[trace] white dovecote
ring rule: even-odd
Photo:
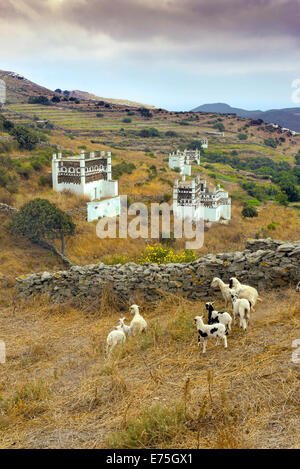
[[[186,181],[184,175],[180,182],[176,178],[173,190],[173,212],[176,217],[180,219],[188,218],[195,221],[198,219],[202,218],[207,221],[218,222],[220,219],[231,220],[231,200],[227,192],[222,189],[219,185],[210,192],[205,181],[201,181],[199,176],[192,180]]]
[[[58,192],[68,190],[77,194],[86,196],[91,200],[100,199],[106,197],[114,197],[118,195],[118,181],[112,181],[111,152],[98,151],[88,152],[82,151],[78,156],[63,156],[62,153],[53,154],[52,169],[53,189]]]

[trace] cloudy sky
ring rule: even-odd
[[[170,109],[188,110],[200,104],[212,102],[223,102],[250,109],[300,106],[292,101],[292,81],[300,78],[300,0],[0,0],[0,69],[18,72],[30,79],[49,88],[76,89],[93,92],[99,96],[130,99]]]

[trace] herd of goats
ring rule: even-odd
[[[257,301],[261,301],[258,292],[255,288],[248,285],[242,284],[234,277],[231,278],[229,284],[225,284],[220,278],[215,277],[210,285],[214,288],[219,288],[225,302],[225,307],[232,302],[233,317],[234,325],[239,317],[239,326],[246,332],[250,319],[250,312],[253,311]],[[202,352],[205,353],[208,338],[217,338],[216,346],[221,338],[224,343],[224,347],[227,348],[227,336],[231,330],[232,318],[228,312],[215,311],[214,306],[214,302],[206,302],[206,308],[208,315],[208,321],[206,325],[203,320],[203,316],[196,316],[194,319],[198,333],[198,347],[203,337],[203,348]],[[134,315],[132,320],[129,326],[125,324],[125,317],[119,319],[119,325],[112,331],[107,335],[106,355],[108,356],[116,345],[125,343],[127,336],[134,336],[147,330],[147,323],[140,313],[138,304],[130,306],[130,313]]]

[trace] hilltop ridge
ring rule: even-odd
[[[27,103],[29,98],[44,95],[48,97],[60,96],[60,93],[58,93],[31,81],[22,75],[11,71],[6,71],[0,70],[0,79],[4,80],[7,86],[7,102],[11,104],[20,103]],[[118,105],[122,105],[130,107],[140,107],[142,106],[153,110],[156,107],[146,104],[140,103],[125,99],[111,98],[100,97],[88,92],[79,90],[68,90],[69,92],[68,96],[87,101],[95,101],[104,100],[108,103]]]
[[[300,132],[300,108],[298,107],[293,108],[273,109],[265,111],[257,110],[247,110],[240,108],[233,107],[225,103],[211,103],[209,104],[204,104],[195,108],[190,111],[193,112],[200,112],[211,113],[213,112],[223,114],[235,114],[240,117],[254,119],[261,119],[267,123],[273,123],[297,132]]]

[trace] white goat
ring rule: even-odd
[[[147,327],[147,323],[144,318],[140,315],[139,310],[139,306],[137,305],[131,305],[130,310],[131,314],[135,314],[130,324],[131,333],[133,336],[139,333],[144,332],[146,331]]]
[[[117,326],[116,330],[111,331],[108,335],[107,338],[106,355],[109,355],[117,344],[121,344],[125,343],[126,339],[126,336],[121,327],[122,326]]]
[[[250,316],[251,306],[250,301],[244,298],[239,298],[238,295],[235,290],[231,290],[232,303],[233,309],[234,320],[234,324],[236,324],[236,316],[239,316],[240,322],[240,328],[243,328],[245,332],[246,332],[248,324],[250,320]]]
[[[226,308],[228,304],[231,304],[231,298],[229,284],[225,284],[220,278],[216,277],[215,276],[211,283],[211,287],[214,288],[219,288],[221,291],[221,293],[225,302],[225,306]]]
[[[228,336],[228,334],[231,330],[231,328],[232,318],[230,314],[226,312],[220,312],[215,310],[214,307],[214,302],[207,302],[206,305],[206,309],[208,312],[208,324],[210,325],[219,323],[224,324],[224,325],[226,329],[226,333]]]
[[[126,318],[124,317],[119,319],[119,325],[125,334],[126,336],[130,336],[132,331],[131,330],[130,326],[129,326],[125,324],[125,320]]]
[[[242,284],[235,278],[233,276],[230,280],[229,285],[230,289],[234,289],[238,295],[239,298],[244,298],[248,300],[253,311],[255,312],[254,307],[257,301],[263,301],[259,297],[258,291],[253,287],[243,284]]]
[[[206,352],[206,348],[207,340],[214,337],[217,338],[216,346],[219,342],[219,338],[222,338],[224,342],[224,348],[227,348],[227,344],[226,329],[224,324],[205,325],[203,322],[203,316],[196,316],[194,319],[198,332],[198,346],[200,346],[201,338],[202,336],[204,340],[202,353],[204,354]]]

